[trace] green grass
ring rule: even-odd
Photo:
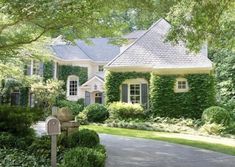
[[[116,128],[108,127],[93,125],[87,125],[85,126],[81,126],[82,129],[86,128],[87,129],[91,129],[97,131],[98,133],[102,133],[116,135],[127,136],[141,138],[157,140],[166,141],[171,143],[175,143],[179,144],[186,145],[194,147],[201,148],[214,151],[223,153],[231,155],[235,155],[235,147],[221,144],[210,143],[208,142],[191,140],[179,138],[174,138],[174,136],[172,133],[172,137],[163,137],[164,132],[157,132],[141,130],[128,129],[120,128]],[[167,133],[168,135],[170,134],[168,133]]]

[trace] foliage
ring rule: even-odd
[[[227,48],[234,49],[234,38],[231,37],[235,34],[234,19],[234,12],[235,2],[230,0],[217,1],[209,0],[181,0],[174,6],[170,10],[168,14],[168,19],[172,25],[172,27],[168,38],[174,42],[183,41],[185,42],[187,47],[193,50],[199,51],[206,40],[208,43],[208,45],[214,48]]]
[[[67,79],[69,75],[75,75],[79,77],[79,84],[81,85],[86,82],[88,78],[87,74],[88,74],[87,68],[85,67],[76,66],[66,65],[59,65],[57,71],[58,69],[58,79],[64,81],[64,83],[67,83]],[[64,87],[65,89],[65,84]]]
[[[23,136],[23,135],[31,133],[31,129],[30,128],[33,123],[37,121],[38,121],[42,114],[42,111],[35,108],[28,108],[22,107],[16,106],[18,107],[10,106],[0,106],[0,123],[1,121],[0,127],[0,131],[3,132],[9,132],[15,135],[18,135]]]
[[[19,104],[23,106],[27,106],[28,102],[28,92],[29,90],[23,82],[15,79],[11,79],[7,78],[9,79],[4,79],[0,81],[0,98],[0,103],[6,104],[10,104],[10,96],[13,91],[17,91],[18,90],[20,94],[20,100]]]
[[[9,167],[15,166],[26,167],[37,167],[39,166],[38,162],[35,157],[35,156],[27,154],[27,152],[15,149],[0,149],[0,166]]]
[[[79,122],[80,125],[84,125],[89,124],[87,117],[87,113],[83,112],[81,112],[75,117],[75,121],[78,122]]]
[[[231,119],[231,115],[228,111],[221,107],[215,106],[211,106],[213,107],[210,107],[204,110],[202,116],[202,120],[206,123],[214,123],[218,124],[227,125],[229,124]]]
[[[235,52],[227,49],[223,49],[217,50],[213,49],[209,52],[209,56],[213,62],[215,66],[215,75],[217,86],[216,84],[217,92],[217,98],[219,102],[225,103],[230,100],[234,98],[235,100],[235,65],[234,67],[235,61]]]
[[[43,65],[44,65],[43,68],[43,77],[44,81],[49,80],[47,79],[52,79],[53,77],[53,71],[54,73],[53,69],[54,71],[53,62],[51,61],[45,61]]]
[[[212,135],[217,135],[221,134],[224,130],[225,129],[223,125],[215,123],[207,123],[203,125],[200,129],[201,132],[206,133]]]
[[[50,139],[49,136],[43,136],[39,138],[38,138],[28,147],[27,152],[32,155],[32,154],[36,156],[37,157],[43,158],[46,159],[50,159],[51,145]]]
[[[105,154],[94,149],[83,147],[76,147],[65,153],[64,157],[64,161],[61,166],[64,167],[104,167],[105,165],[105,161],[106,157]]]
[[[38,105],[44,108],[46,108],[50,109],[55,103],[58,96],[64,93],[62,87],[63,83],[64,84],[62,81],[54,80],[46,80],[48,81],[44,82],[35,83],[31,85],[32,91],[34,93],[39,104]]]
[[[144,110],[142,106],[139,104],[134,104],[118,102],[113,102],[115,103],[111,103],[108,107],[108,110],[110,114],[110,117],[115,119],[130,119],[143,118],[144,114]]]
[[[73,114],[75,116],[79,114],[84,108],[84,105],[79,104],[78,102],[65,100],[61,100],[57,101],[58,108],[59,107],[65,107],[69,108],[69,109]]]
[[[88,105],[87,108],[86,106],[83,112],[87,115],[87,120],[90,122],[102,122],[106,120],[109,116],[109,114],[106,107],[104,105],[95,103],[95,104]]]
[[[100,142],[98,134],[95,131],[87,129],[81,129],[83,130],[73,132],[73,133],[68,136],[69,146],[71,148],[78,146],[83,147],[87,147],[92,148],[97,146]]]
[[[204,74],[193,74],[183,76],[187,78],[190,90],[184,93],[174,93],[174,86],[177,76],[170,75],[168,76],[160,76],[153,74],[152,75],[150,87],[150,92],[151,110],[153,114],[161,117],[177,117],[200,118],[203,110],[215,104],[215,102],[214,79],[212,75]]]
[[[120,87],[122,83],[123,82],[128,79],[141,78],[143,78],[147,80],[148,82],[150,79],[150,73],[146,73],[130,72],[108,72],[106,76],[105,84],[106,100],[106,104],[108,104],[114,102],[120,101]]]
[[[126,120],[110,119],[106,121],[105,122],[104,126],[113,127],[124,128],[133,129],[144,130],[162,132],[181,133],[194,134],[198,133],[197,130],[200,125],[201,127],[201,122],[200,120],[190,119],[178,118],[180,119],[175,118],[171,118],[165,117],[167,118],[161,117],[155,117],[155,118],[143,120],[144,119],[130,119]]]

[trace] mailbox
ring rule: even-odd
[[[46,126],[47,134],[50,135],[57,135],[61,133],[61,128],[60,121],[56,118],[52,116],[49,116],[46,120]]]

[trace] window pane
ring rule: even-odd
[[[69,87],[69,95],[77,95],[77,86],[78,82],[76,81],[70,81],[69,84],[70,82]]]
[[[131,84],[130,87],[130,99],[131,103],[140,103],[140,84]]]

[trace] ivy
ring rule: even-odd
[[[48,80],[49,79],[53,78],[53,74],[54,70],[53,63],[52,61],[46,61],[48,62],[44,62],[43,77],[44,81]]]
[[[184,93],[174,93],[174,86],[177,76],[174,75],[170,76],[160,76],[152,74],[150,88],[150,93],[151,109],[154,115],[168,117],[180,117],[199,118],[201,117],[203,110],[215,104],[214,79],[212,75],[204,74],[190,74],[183,77],[187,78],[190,90]]]
[[[176,75],[170,75],[160,76],[155,74],[135,72],[108,72],[106,76],[105,85],[106,100],[106,104],[108,104],[116,101],[120,101],[120,86],[126,79],[143,78],[149,82],[150,86],[150,107],[152,112],[155,116],[168,117],[179,117],[200,118],[203,110],[215,104],[214,76],[207,74],[193,74],[183,76],[187,78],[190,90],[184,93],[174,93],[174,85],[177,77],[180,77]]]
[[[65,89],[66,82],[69,75],[75,75],[79,77],[79,84],[81,85],[87,81],[88,77],[88,72],[86,67],[73,66],[69,65],[58,65],[58,78],[59,80],[63,80],[65,84],[63,88]]]
[[[150,73],[132,72],[108,72],[105,79],[105,86],[106,100],[106,104],[111,103],[116,101],[120,101],[120,86],[122,83],[123,82],[128,79],[140,78],[144,78],[145,79],[149,82],[150,78]]]

